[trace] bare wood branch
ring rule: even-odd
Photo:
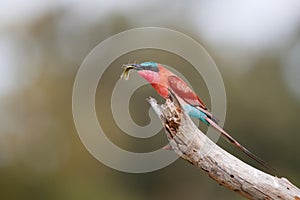
[[[271,175],[261,171],[245,163],[227,152],[218,146],[197,128],[188,116],[183,111],[180,104],[183,104],[184,102],[179,103],[176,97],[166,99],[165,105],[158,105],[155,99],[149,97],[148,101],[161,119],[162,123],[165,128],[170,147],[177,155],[191,163],[198,168],[203,170],[210,177],[222,185],[236,192],[249,199],[257,200],[266,199],[300,200],[300,189],[291,183],[284,177],[280,178]]]

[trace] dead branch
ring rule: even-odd
[[[151,105],[160,118],[165,129],[167,137],[169,141],[170,148],[175,151],[175,153],[185,160],[191,163],[198,168],[203,170],[208,176],[229,189],[236,192],[249,199],[257,200],[266,199],[270,199],[296,200],[300,200],[300,189],[295,186],[284,177],[280,178],[271,175],[261,171],[245,163],[227,152],[218,146],[213,142],[194,125],[189,116],[186,115],[181,106],[184,102],[179,102],[175,96],[171,96],[163,105],[158,105],[155,99],[150,97],[148,100]]]

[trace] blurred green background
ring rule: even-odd
[[[215,61],[223,77],[227,96],[227,115],[224,128],[253,152],[266,160],[279,171],[279,176],[284,176],[300,187],[300,164],[299,149],[300,133],[300,34],[300,3],[296,0],[255,1],[241,2],[236,0],[224,1],[140,1],[134,0],[86,1],[57,0],[48,2],[29,0],[13,0],[0,2],[0,181],[0,199],[173,199],[245,199],[222,187],[191,165],[180,159],[164,169],[144,174],[128,174],[108,168],[92,157],[81,143],[75,128],[72,115],[72,89],[76,73],[87,54],[99,43],[109,37],[122,31],[138,27],[153,26],[170,28],[187,34],[203,45]],[[193,75],[192,67],[177,56],[155,50],[144,50],[140,52],[132,52],[121,57],[109,67],[104,78],[99,83],[96,98],[99,120],[113,142],[125,149],[138,152],[145,152],[159,148],[167,142],[163,131],[149,139],[136,139],[128,136],[118,129],[111,116],[110,99],[113,86],[119,78],[121,73],[120,64],[135,60],[139,62],[155,59],[174,67],[188,78]],[[143,87],[136,92],[132,98],[136,99],[129,109],[136,123],[142,125],[149,123],[149,118],[145,113],[150,107],[144,99],[150,95],[159,98],[150,87]],[[200,76],[198,83],[194,76],[191,82],[199,95],[209,104],[209,94]],[[221,146],[247,162],[260,167],[225,142],[219,141]]]

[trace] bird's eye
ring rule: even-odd
[[[148,66],[142,66],[143,70],[151,70],[151,67],[147,65]]]
[[[147,67],[146,65],[146,68],[147,70],[151,70],[152,67],[148,65]]]
[[[150,65],[144,65],[143,68],[143,70],[146,70],[158,72],[158,68],[154,66]]]

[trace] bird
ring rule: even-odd
[[[271,166],[266,162],[251,152],[225,131],[219,124],[219,120],[212,115],[204,103],[196,93],[189,87],[187,83],[183,81],[180,77],[176,75],[172,72],[164,67],[160,63],[149,61],[138,64],[136,63],[122,65],[124,70],[120,78],[129,79],[129,70],[136,70],[140,76],[150,83],[159,95],[165,99],[169,98],[169,90],[173,91],[177,97],[181,98],[186,103],[183,108],[186,113],[190,116],[198,119],[206,124],[206,125],[211,126],[217,130],[227,141],[235,146],[248,156],[266,168],[276,173],[276,169]]]

